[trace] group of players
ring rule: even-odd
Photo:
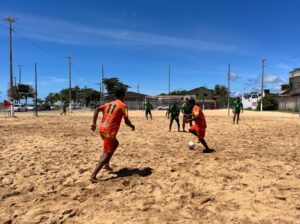
[[[93,122],[91,126],[91,130],[95,131],[98,115],[102,111],[102,118],[99,129],[100,135],[103,140],[103,153],[90,178],[90,182],[94,183],[98,181],[96,177],[99,171],[103,168],[109,171],[112,170],[109,163],[115,151],[119,145],[119,143],[116,137],[122,120],[124,117],[125,124],[134,131],[135,127],[128,118],[128,106],[124,103],[125,97],[125,92],[122,88],[115,92],[116,99],[97,108],[94,113]],[[194,99],[185,98],[185,102],[180,109],[176,101],[169,108],[166,115],[170,120],[169,131],[171,131],[173,122],[175,120],[178,127],[178,131],[180,131],[179,117],[180,111],[183,113],[183,130],[185,133],[185,126],[188,122],[191,125],[188,131],[197,137],[199,141],[204,147],[203,153],[210,153],[215,150],[209,148],[204,138],[206,129],[207,127],[205,117],[201,108],[196,103]],[[237,114],[237,121],[238,123],[240,109],[242,109],[242,105],[240,101],[234,101],[234,123]],[[152,115],[151,111],[153,107],[148,101],[145,105],[145,114],[147,119],[149,115],[152,120]],[[194,120],[194,126],[192,123]]]

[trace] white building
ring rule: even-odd
[[[252,93],[247,93],[243,94],[242,98],[243,108],[245,109],[249,109],[249,108],[253,110],[256,110],[258,102],[261,98],[261,94],[257,92],[250,92]]]

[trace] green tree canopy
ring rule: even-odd
[[[110,78],[107,78],[103,79],[103,82],[106,88],[108,94],[110,95],[114,94],[116,89],[124,89],[126,92],[130,86],[121,82],[118,78],[114,77]]]
[[[278,108],[278,102],[274,96],[270,95],[268,96],[266,96],[262,98],[263,106],[263,110],[277,110]],[[261,99],[260,101],[259,99],[257,106],[257,110],[260,110]]]

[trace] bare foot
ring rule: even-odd
[[[95,177],[90,177],[89,181],[92,183],[97,183],[99,180]]]
[[[114,170],[109,166],[104,166],[103,169],[105,169],[107,171],[112,172]]]

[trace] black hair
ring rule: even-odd
[[[115,92],[115,96],[116,98],[120,98],[125,96],[125,90],[121,88],[120,89],[116,89]]]
[[[190,99],[189,102],[191,104],[196,105],[195,99]]]

